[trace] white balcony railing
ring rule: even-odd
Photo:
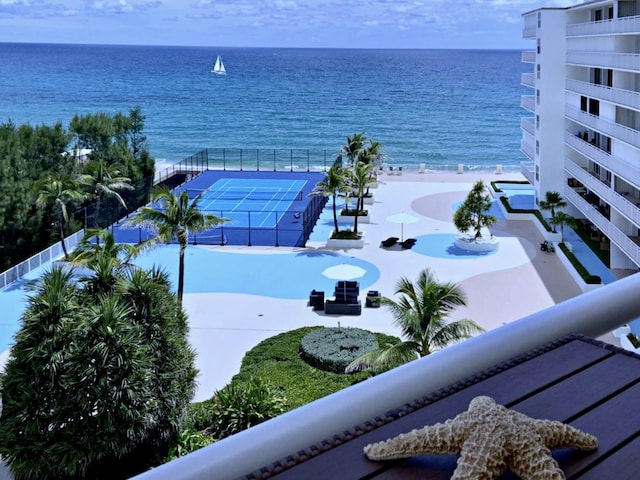
[[[614,208],[637,226],[640,226],[640,208],[625,197],[616,192],[600,180],[568,158],[565,161],[565,169],[569,175],[577,179],[588,189],[597,195],[613,208]]]
[[[521,76],[521,84],[527,86],[534,88],[535,88],[535,75],[532,73],[522,73]]]
[[[525,131],[535,136],[535,119],[531,117],[522,117],[521,120],[521,128]]]
[[[525,21],[525,26],[523,29],[522,34],[522,38],[525,39],[535,39],[537,30],[535,20],[534,22],[530,24]]]
[[[633,91],[609,87],[581,81],[573,79],[567,79],[565,87],[568,91],[587,96],[612,103],[632,109],[640,110],[640,92]]]
[[[621,249],[623,253],[631,259],[636,265],[640,266],[640,247],[631,240],[626,234],[616,227],[593,206],[567,185],[564,191],[565,199],[572,204],[582,212],[586,218],[590,220],[601,232],[609,238],[611,242]]]
[[[521,61],[524,63],[535,63],[536,61],[536,52],[537,51],[533,50],[522,51]]]
[[[528,157],[531,162],[535,162],[535,149],[533,145],[523,139],[521,142],[521,150],[524,155]]]
[[[624,53],[598,52],[572,51],[567,51],[566,58],[566,63],[575,65],[602,68],[617,69],[621,70],[634,71],[640,70],[640,54]]]
[[[622,141],[640,149],[640,131],[635,130],[625,126],[588,113],[576,108],[567,106],[565,109],[565,117],[608,136]]]
[[[569,37],[581,36],[598,35],[627,34],[636,34],[640,29],[640,16],[632,16],[606,20],[595,22],[589,22],[567,25],[566,34]]]
[[[535,164],[531,162],[521,162],[521,172],[526,179],[528,180],[531,185],[535,185],[535,174],[534,172],[535,168]]]
[[[598,337],[636,319],[640,313],[640,275],[635,274],[588,292],[556,305],[444,349],[439,352],[414,361],[337,392],[139,475],[135,480],[218,480],[243,477],[249,473],[332,436],[336,433],[368,420],[415,399],[436,391],[478,372],[568,334],[575,333]]]
[[[634,185],[640,185],[640,168],[627,160],[607,153],[596,146],[579,138],[575,135],[569,132],[565,132],[565,144],[586,158],[595,162],[613,173],[617,176]]]
[[[521,98],[521,107],[530,111],[531,112],[535,112],[535,96],[531,95],[522,95]]]

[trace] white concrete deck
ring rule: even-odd
[[[375,191],[375,204],[371,206],[372,223],[358,226],[366,232],[366,246],[361,249],[350,249],[341,253],[364,259],[376,265],[381,272],[379,280],[368,289],[381,291],[382,295],[392,297],[398,280],[403,276],[414,280],[422,269],[430,267],[440,281],[457,281],[468,296],[468,307],[456,310],[450,319],[470,318],[489,330],[578,295],[581,291],[555,255],[540,252],[538,246],[543,239],[531,221],[500,221],[490,230],[501,239],[499,251],[493,255],[475,258],[438,258],[422,255],[410,250],[387,250],[380,247],[380,241],[391,236],[400,236],[400,226],[384,220],[390,215],[403,211],[419,217],[419,222],[403,226],[405,239],[431,233],[456,233],[452,220],[452,204],[465,198],[472,185],[478,180],[524,179],[518,174],[465,173],[461,174],[428,173],[422,174],[404,172],[401,176],[380,175],[380,187]],[[195,400],[204,400],[228,383],[238,371],[245,352],[266,338],[291,329],[314,325],[359,327],[395,335],[400,334],[387,310],[363,308],[362,316],[335,316],[313,311],[304,300],[285,300],[252,295],[211,293],[207,294],[184,294],[184,305],[189,315],[192,343],[198,354],[199,384]],[[282,253],[301,250],[270,247],[214,247],[200,246],[196,248],[223,248],[227,251]],[[309,242],[307,249],[323,250],[324,242]],[[274,272],[274,282],[278,281],[278,272]],[[361,292],[362,300],[367,292]]]

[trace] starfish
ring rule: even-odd
[[[452,480],[472,479],[481,480],[493,480],[508,470],[518,475],[524,480],[565,480],[565,475],[551,455],[551,448],[574,448],[582,450],[593,450],[597,448],[597,438],[562,422],[547,420],[538,420],[508,409],[486,396],[478,396],[470,402],[468,410],[445,422],[417,429],[388,440],[368,445],[364,448],[364,452],[371,460],[392,460],[424,454],[460,454]]]

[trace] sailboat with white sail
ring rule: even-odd
[[[220,55],[218,55],[215,63],[213,68],[210,72],[220,75],[226,75],[226,69]]]

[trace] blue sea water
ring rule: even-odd
[[[427,164],[428,169],[454,168],[460,162],[471,168],[493,168],[497,163],[514,170],[524,158],[520,152],[520,97],[526,90],[520,85],[521,51],[302,49],[116,46],[6,44],[0,44],[0,122],[51,124],[60,121],[66,127],[74,114],[125,112],[138,105],[146,117],[146,132],[152,156],[174,163],[204,148],[313,149],[337,153],[348,135],[361,131],[383,144],[387,161],[405,165]],[[221,77],[210,72],[217,53],[223,57],[228,74]]]

